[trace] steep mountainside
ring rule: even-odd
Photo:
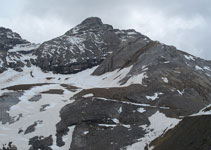
[[[14,47],[15,45],[19,44],[23,44],[30,43],[26,40],[22,39],[20,35],[17,33],[16,33],[9,29],[8,28],[0,27],[0,51],[6,51]]]
[[[68,150],[140,150],[195,149],[207,150],[210,146],[209,125],[211,98],[211,62],[199,58],[157,41],[153,41],[134,30],[122,30],[114,29],[111,25],[103,24],[99,18],[92,17],[86,19],[81,23],[61,36],[41,44],[23,43],[18,43],[7,49],[0,49],[0,144],[7,144],[11,142],[20,150],[55,150],[59,149]]]
[[[176,150],[180,149],[181,150],[209,150],[211,146],[211,129],[210,131],[211,120],[210,122],[211,116],[209,115],[203,115],[201,116],[194,116],[188,117],[184,119],[172,130],[166,133],[166,135],[154,142],[155,146],[154,150],[170,150],[168,149]]]
[[[26,40],[22,39],[20,35],[16,33],[11,30],[6,28],[0,27],[0,73],[4,72],[5,71],[10,68],[11,68],[17,71],[21,72],[25,66],[30,67],[33,63],[35,66],[35,60],[36,56],[33,56],[32,53],[39,45],[40,44],[35,44],[31,43]]]
[[[36,54],[38,57],[38,65],[44,70],[48,71],[52,71],[56,73],[61,73],[65,74],[70,73],[75,73],[83,70],[97,65],[105,59],[108,55],[132,41],[134,41],[140,38],[144,39],[148,39],[148,38],[133,30],[121,30],[113,29],[112,25],[103,24],[99,18],[92,17],[85,20],[83,22],[67,32],[64,35],[43,43],[38,49]]]

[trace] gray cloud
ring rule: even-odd
[[[9,0],[5,0],[5,5],[0,5],[0,12],[5,11],[0,14],[0,25],[9,27],[20,33],[24,37],[35,42],[42,42],[60,35],[79,23],[86,18],[92,16],[97,16],[101,18],[104,23],[110,24],[117,28],[124,29],[133,28],[142,33],[145,34],[154,40],[158,40],[167,44],[174,45],[179,48],[197,56],[207,59],[211,59],[211,54],[209,51],[211,45],[210,41],[211,37],[211,32],[209,28],[211,24],[211,0],[205,0],[201,1],[197,0],[171,0],[173,1],[165,0],[114,0],[116,1],[108,0],[88,0],[90,1],[82,0]],[[9,5],[13,3],[17,5]]]

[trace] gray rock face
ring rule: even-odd
[[[9,68],[10,68],[16,71],[21,72],[23,71],[23,67],[31,67],[31,66],[36,64],[36,59],[31,55],[33,54],[22,54],[18,52],[5,52],[1,53],[0,51],[0,73],[4,72],[5,71]]]
[[[160,98],[155,105],[166,106],[183,110],[183,108],[190,108],[189,110],[185,110],[186,112],[193,113],[198,111],[210,103],[211,81],[211,62],[193,56],[184,52],[178,50],[174,47],[165,45],[158,42],[151,41],[146,44],[138,40],[122,49],[113,53],[110,57],[100,64],[98,68],[94,71],[93,75],[99,75],[118,69],[120,70],[126,67],[131,67],[129,72],[120,82],[123,84],[128,82],[132,78],[144,78],[140,82],[144,85],[146,89],[150,89],[152,95],[155,93],[157,88],[157,92],[162,91],[167,97],[164,99]],[[137,97],[140,97],[138,93],[137,92]],[[145,78],[142,76],[145,75]]]
[[[140,114],[137,110],[139,106],[123,103],[120,101],[114,101],[104,100],[97,98],[90,98],[84,99],[82,98],[73,103],[66,106],[61,110],[61,116],[62,120],[57,124],[57,144],[61,147],[64,143],[62,140],[62,136],[68,132],[68,126],[76,125],[73,135],[72,143],[70,149],[73,150],[91,149],[96,150],[100,148],[104,150],[114,149],[118,149],[133,143],[135,139],[143,137],[144,133],[143,129],[137,126],[149,123],[147,117],[149,115],[155,111],[152,107],[152,109],[149,108],[149,112],[146,114]],[[101,135],[106,135],[106,138],[105,138]],[[101,146],[104,145],[104,147]]]
[[[1,95],[0,98],[0,122],[2,122],[2,124],[11,123],[12,123],[18,120],[17,118],[15,121],[15,118],[11,117],[8,112],[13,105],[15,105],[20,102],[19,97],[23,95],[23,92],[10,92],[6,93],[3,93],[2,97]],[[21,114],[19,114],[18,118],[22,117],[21,116]]]
[[[131,41],[133,41],[139,38],[148,39],[148,38],[133,30],[121,30],[113,29],[113,27],[109,25],[103,24],[99,18],[92,17],[85,20],[83,22],[67,32],[63,35],[49,41],[45,42],[41,45],[36,53],[38,61],[38,66],[40,66],[43,70],[48,71],[52,71],[56,73],[61,73],[65,74],[70,73],[75,73],[99,64],[111,53],[119,49]]]
[[[9,68],[11,68],[15,70],[16,71],[20,72],[24,69],[21,69],[25,66],[30,67],[33,65],[36,65],[36,56],[33,55],[33,53],[37,48],[40,45],[38,44],[31,43],[26,40],[21,38],[21,37],[18,33],[14,32],[10,29],[4,28],[5,27],[0,27],[0,73],[4,72],[5,71]]]
[[[10,29],[2,27],[0,27],[0,51],[6,51],[14,47],[15,45],[19,44],[23,44],[30,43],[26,40],[22,39],[20,35],[18,33],[14,32]]]
[[[28,150],[41,150],[39,149],[44,150],[52,150],[52,148],[50,147],[53,143],[52,135],[48,136],[50,137],[36,136],[30,139],[29,144],[30,145],[31,145],[30,149]]]

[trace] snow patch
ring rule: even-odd
[[[132,84],[139,84],[143,85],[143,80],[144,78],[148,78],[147,74],[145,73],[147,72],[143,72],[143,73],[136,75],[133,76],[129,78],[130,79],[126,82],[127,83],[123,85],[128,86]]]
[[[160,136],[164,133],[170,129],[174,127],[178,124],[180,120],[179,119],[171,118],[168,117],[164,114],[158,111],[150,117],[149,118],[150,124],[149,126],[145,125],[139,126],[141,127],[148,133],[144,136],[146,137],[141,138],[137,141],[140,141],[129,146],[127,146],[127,150],[144,150],[144,147],[147,145],[156,138]],[[152,148],[151,146],[150,149]]]
[[[166,61],[162,63],[168,64],[166,63],[170,63],[170,61]]]
[[[120,123],[118,119],[117,118],[113,118],[112,121],[117,124]]]
[[[207,115],[211,115],[211,104],[207,106],[199,111],[198,113],[191,115],[189,116],[194,116]],[[206,110],[207,108],[208,110]],[[209,108],[210,109],[208,109],[208,108]]]
[[[168,83],[168,78],[166,77],[162,77],[162,80],[166,83]]]
[[[121,123],[122,126],[129,129],[130,128],[132,127],[130,125],[122,124]]]
[[[188,56],[189,55],[184,55],[185,58],[190,61],[190,60],[195,61],[194,57],[190,55]]]
[[[121,106],[118,111],[120,114],[122,111],[122,106]]]
[[[155,100],[159,98],[159,94],[160,95],[164,94],[160,92],[161,93],[154,93],[154,95],[152,96],[146,96],[147,99],[150,100],[154,101]]]
[[[206,66],[204,66],[203,69],[206,70],[211,71],[210,67]]]
[[[72,127],[68,127],[69,130],[67,135],[65,136],[63,136],[63,140],[65,143],[65,145],[59,148],[58,149],[58,150],[62,149],[67,150],[69,149],[72,141],[72,137],[74,129],[75,129],[75,126],[70,126]],[[53,150],[55,150],[54,148]]]
[[[26,44],[18,44],[11,49],[7,50],[10,52],[27,51],[30,51],[36,49],[40,46],[40,44],[28,43]]]
[[[118,125],[114,124],[98,124],[98,126],[107,127],[116,127]]]
[[[177,90],[177,92],[181,95],[185,94],[184,93],[184,88],[183,91]]]
[[[203,68],[199,67],[201,66],[196,65],[195,68],[196,70],[200,70],[203,71]]]
[[[141,107],[136,110],[140,113],[146,112],[144,111],[147,111],[143,108]]]
[[[81,97],[87,98],[88,97],[93,97],[94,96],[93,93],[88,93],[90,94],[86,94]]]
[[[88,131],[84,131],[83,134],[86,135],[90,132]]]

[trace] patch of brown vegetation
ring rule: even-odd
[[[76,89],[80,89],[78,87],[66,84],[60,84],[61,86],[72,92],[76,92],[78,90]]]
[[[50,89],[50,90],[42,92],[40,93],[47,94],[63,94],[64,92],[64,90],[60,89]]]
[[[39,83],[35,84],[21,84],[8,87],[2,89],[2,90],[6,90],[21,91],[28,90],[34,87],[39,86],[48,85],[51,83]]]
[[[47,80],[56,79],[53,77],[46,77]]]
[[[89,89],[85,89],[73,96],[76,98],[84,97],[82,96],[88,94],[92,93],[94,96],[95,97],[101,97],[109,99],[117,99],[121,101],[131,101],[131,102],[134,100],[129,98],[132,97],[132,96],[134,92],[137,93],[137,91],[142,91],[146,88],[140,85],[134,85],[136,84],[126,87],[122,87],[108,88],[97,88]]]

